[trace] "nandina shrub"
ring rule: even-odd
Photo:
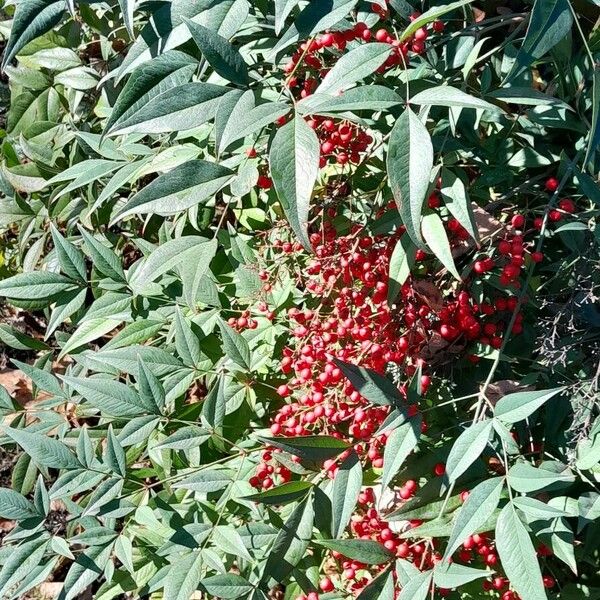
[[[2,316],[0,336],[6,367],[1,381],[0,598],[37,598],[53,591],[61,598],[191,598],[421,600],[434,598],[524,600],[600,598],[600,478],[598,246],[600,107],[600,16],[595,3],[543,0],[527,3],[320,0],[76,3],[59,0],[20,0],[3,8],[3,117],[0,215]]]

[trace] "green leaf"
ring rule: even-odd
[[[221,334],[225,356],[236,364],[244,369],[250,370],[251,366],[251,353],[248,343],[242,335],[235,331],[224,322],[219,319],[218,324]]]
[[[508,472],[508,482],[511,488],[522,493],[528,493],[544,489],[554,489],[564,487],[575,481],[575,475],[566,466],[562,465],[560,469],[555,470],[545,466],[535,467],[524,461],[515,463]]]
[[[202,421],[212,430],[221,430],[225,416],[227,401],[225,395],[225,376],[221,375],[218,379],[212,386],[205,398],[202,407]]]
[[[126,325],[103,346],[103,349],[116,349],[144,342],[154,337],[165,325],[164,321],[148,319],[139,319]]]
[[[216,575],[206,578],[201,581],[201,586],[206,592],[219,598],[236,600],[247,595],[254,587],[250,582],[240,575],[229,573],[228,574]]]
[[[4,487],[0,487],[0,518],[12,520],[21,520],[37,516],[38,512],[33,504],[22,495],[15,491]]]
[[[20,331],[5,324],[0,324],[0,341],[9,347],[18,350],[47,350],[48,346],[42,342],[30,336],[25,334]]]
[[[150,62],[141,65],[133,71],[114,104],[111,114],[105,125],[105,133],[109,133],[135,114],[146,105],[153,98],[188,81],[197,67],[197,63],[188,55],[176,50],[171,50],[153,58]]]
[[[159,423],[160,423],[160,417],[152,415],[144,415],[127,421],[117,436],[117,438],[123,447],[125,447],[147,442]]]
[[[588,165],[588,160],[592,153],[596,151],[600,143],[600,69],[596,63],[593,71],[592,90],[592,118],[586,152],[584,159],[584,164]],[[585,181],[584,177],[579,176],[580,184]]]
[[[375,42],[361,45],[342,55],[325,76],[316,90],[315,94],[325,94],[336,96],[359,81],[372,74],[385,62],[391,51],[391,46],[388,44]]]
[[[113,125],[109,133],[110,136],[136,133],[145,134],[156,134],[187,130],[198,127],[204,123],[214,118],[221,97],[228,91],[227,87],[207,83],[191,82],[179,85],[152,97],[133,112],[127,111],[129,116],[120,118],[118,122]]]
[[[314,186],[317,178],[319,167],[320,145],[316,134],[301,117],[297,117],[278,130],[272,142],[269,157],[270,170],[277,195],[291,227],[299,240],[309,252],[311,247],[307,232],[309,208]]]
[[[198,588],[202,576],[203,568],[203,558],[201,552],[195,551],[180,558],[173,563],[169,569],[164,588],[164,600],[188,600],[191,596]]]
[[[334,357],[332,361],[339,367],[355,389],[370,403],[381,406],[391,406],[398,407],[402,405],[404,399],[397,387],[391,380],[371,369],[350,364]]]
[[[203,260],[205,259],[208,264],[216,252],[218,244],[216,240],[207,240],[199,236],[183,236],[162,243],[150,253],[130,277],[130,284],[136,289],[142,291],[151,283],[155,281],[167,272],[179,267],[184,263],[194,258]],[[210,265],[206,264],[202,269],[206,271]]]
[[[249,83],[248,69],[247,66],[238,50],[234,48],[230,42],[215,32],[203,26],[188,19],[184,19],[192,37],[205,59],[215,71],[218,74],[230,82],[244,86]]]
[[[400,470],[405,460],[418,444],[421,432],[421,418],[413,418],[392,431],[388,438],[384,448],[383,467],[382,486],[384,489],[389,485]]]
[[[417,19],[412,20],[399,37],[399,41],[403,41],[412,36],[420,28],[438,19],[445,14],[472,2],[474,0],[459,0],[451,3],[437,6],[434,6],[420,15]]]
[[[140,355],[138,358],[138,373],[137,380],[140,397],[145,406],[153,406],[155,414],[160,414],[165,406],[166,400],[166,394],[163,386],[156,376],[148,367]]]
[[[122,323],[122,319],[113,319],[102,317],[82,321],[63,346],[59,355],[59,359],[70,353],[74,350],[80,348],[88,343],[104,336],[116,328]]]
[[[332,533],[335,538],[341,537],[349,522],[355,508],[362,485],[363,477],[361,463],[356,453],[353,451],[341,463],[336,473],[334,481],[331,501],[332,503]]]
[[[309,481],[291,481],[256,494],[245,496],[244,499],[270,505],[285,504],[296,501],[304,497],[313,486]]]
[[[245,546],[242,537],[234,527],[230,525],[218,525],[214,527],[212,535],[212,540],[216,547],[228,554],[240,557],[248,561],[252,561],[252,558]]]
[[[263,571],[262,579],[267,582],[271,579],[280,582],[284,580],[303,557],[309,545],[312,535],[314,519],[314,511],[312,503],[308,497],[299,503],[287,519],[277,536],[272,546]]]
[[[275,54],[302,39],[306,39],[310,37],[314,34],[324,30],[336,24],[342,19],[347,16],[357,3],[357,0],[331,0],[327,2],[311,2],[307,4],[299,14],[293,23],[280,38],[273,49],[272,54]]]
[[[300,436],[292,438],[279,437],[277,438],[257,436],[264,443],[273,446],[291,454],[298,456],[303,460],[321,462],[336,457],[349,447],[348,443],[331,436],[323,435],[317,435],[315,436]]]
[[[210,438],[211,434],[207,429],[194,425],[191,425],[180,428],[155,447],[156,448],[163,448],[175,450],[186,450],[197,447]]]
[[[393,90],[381,85],[370,84],[350,89],[337,96],[318,92],[301,99],[295,107],[299,114],[324,114],[340,112],[365,110],[372,112],[386,110],[403,102],[402,97]]]
[[[433,579],[436,586],[440,588],[450,589],[454,589],[481,578],[486,578],[490,576],[490,570],[477,569],[463,565],[454,563],[450,564],[446,563],[440,563],[434,568]]]
[[[65,394],[60,385],[59,381],[54,375],[47,371],[12,358],[12,361],[25,375],[29,377],[37,388],[48,392],[57,396],[64,396]]]
[[[49,31],[60,21],[64,13],[65,7],[63,1],[49,0],[25,0],[17,4],[10,30],[10,37],[4,51],[1,66],[3,70],[12,60],[28,43]]]
[[[394,558],[394,554],[386,548],[380,543],[374,540],[356,539],[337,539],[333,540],[315,540],[315,543],[328,549],[338,552],[349,559],[356,560],[366,564],[382,564],[388,562]]]
[[[15,547],[10,552],[3,563],[0,573],[0,593],[3,597],[7,597],[6,593],[8,589],[13,589],[41,561],[46,551],[48,541],[37,539],[32,541],[27,541]]]
[[[451,482],[456,481],[481,455],[488,443],[493,424],[492,420],[486,420],[474,424],[465,429],[456,440],[453,445],[446,462],[446,471]]]
[[[419,118],[408,107],[397,120],[391,132],[386,163],[390,188],[397,203],[402,220],[410,237],[417,246],[423,247],[420,223],[423,204],[428,190],[431,171],[433,167],[433,149],[429,133]]]
[[[504,570],[511,583],[511,587],[523,598],[530,600],[546,600],[546,595],[538,562],[535,549],[528,533],[520,519],[512,503],[508,503],[502,510],[499,515],[495,531],[496,547]]]
[[[435,212],[429,212],[423,216],[422,225],[422,234],[425,241],[435,256],[444,266],[457,280],[461,281],[461,278],[456,268],[447,234],[441,219]]]
[[[497,106],[468,94],[459,89],[446,85],[429,88],[420,92],[410,98],[410,103],[420,105],[429,105],[449,107],[474,108],[475,109],[488,110],[494,112],[503,112],[501,108]]]
[[[557,394],[563,391],[564,387],[555,389],[513,393],[502,397],[495,406],[494,411],[494,416],[502,421],[509,423],[515,423],[525,419],[542,406],[548,400]]]
[[[467,231],[475,241],[479,240],[478,230],[475,221],[470,199],[464,184],[461,179],[448,169],[443,167],[441,172],[442,182],[440,193],[445,204],[455,218]]]
[[[433,573],[432,571],[427,571],[418,574],[407,582],[402,588],[401,592],[397,600],[426,600],[429,596]]]
[[[507,77],[507,81],[519,75],[528,67],[546,54],[569,33],[573,22],[568,0],[535,0],[525,38],[520,48],[515,62],[511,71]]]
[[[113,250],[98,240],[84,229],[83,227],[79,226],[79,230],[84,240],[86,248],[89,254],[95,269],[102,274],[115,281],[124,282],[125,278],[120,260]]]
[[[69,450],[65,444],[57,440],[40,433],[36,433],[21,429],[14,429],[6,426],[3,431],[15,442],[37,463],[44,466],[61,469],[73,469],[80,468],[81,465],[73,453]]]
[[[69,277],[73,279],[79,280],[85,283],[87,279],[87,272],[85,262],[85,258],[82,252],[70,242],[63,237],[53,223],[50,224],[51,233],[57,255],[62,271]]]
[[[393,573],[391,569],[388,568],[382,573],[370,581],[368,585],[364,587],[357,598],[357,600],[394,600],[395,595]]]
[[[274,4],[275,12],[275,32],[278,36],[280,34],[283,27],[286,19],[294,8],[299,4],[299,0],[275,0]]]
[[[63,381],[89,402],[91,406],[98,409],[105,415],[116,417],[133,417],[148,413],[159,414],[155,405],[143,401],[137,393],[130,387],[121,382],[102,378],[82,378],[67,376],[59,376]]]
[[[534,88],[513,86],[491,91],[487,93],[487,97],[498,99],[508,103],[514,104],[538,106],[548,105],[566,108],[572,110],[570,106],[561,100]]]
[[[177,483],[173,484],[173,488],[181,488],[204,493],[218,491],[226,487],[232,482],[233,471],[222,469],[205,469],[188,477]]]
[[[480,483],[473,488],[463,506],[459,510],[448,543],[444,556],[444,561],[448,560],[455,551],[466,539],[480,528],[491,516],[498,505],[504,485],[504,478],[492,478]]]
[[[133,555],[133,546],[131,540],[124,535],[119,535],[115,542],[114,549],[115,555],[116,557],[130,573],[134,574]]]
[[[279,118],[288,113],[291,107],[283,102],[268,102],[256,105],[255,93],[249,90],[243,93],[239,90],[233,90],[222,98],[215,120],[215,135],[219,152],[220,154],[235,142],[256,133],[264,127],[274,123]]]
[[[172,170],[160,176],[132,197],[117,213],[112,221],[118,221],[129,215],[138,214],[156,213],[163,216],[174,214],[205,203],[224,187],[233,176],[233,172],[229,169],[220,165],[201,160],[192,160],[178,166]]]
[[[193,367],[199,363],[201,358],[200,342],[198,337],[192,329],[189,323],[184,317],[178,306],[175,315],[175,341],[177,352],[183,363],[187,366]]]
[[[49,302],[60,294],[73,291],[77,289],[77,284],[72,280],[60,274],[48,271],[33,271],[12,276],[0,281],[0,295],[9,299],[16,300],[43,300]]]
[[[534,498],[524,496],[514,497],[513,502],[514,506],[516,507],[532,519],[540,519],[547,520],[565,516],[569,516],[566,512]]]
[[[394,250],[390,259],[388,289],[388,304],[392,305],[399,293],[403,285],[409,276],[415,262],[416,248],[406,236],[402,236],[396,243]]]
[[[112,472],[122,477],[126,477],[126,460],[125,453],[119,441],[115,435],[111,424],[109,425],[108,430],[105,450],[103,456],[103,463],[110,468]]]

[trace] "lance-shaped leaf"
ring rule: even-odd
[[[271,578],[279,582],[283,581],[303,557],[311,540],[314,520],[314,511],[311,498],[307,497],[293,511],[281,528],[270,551],[263,573],[263,580],[267,581]]]
[[[0,487],[0,518],[14,520],[23,520],[38,515],[38,512],[33,504],[21,494],[11,489]]]
[[[242,368],[247,369],[251,369],[251,352],[247,341],[241,334],[235,331],[228,325],[222,321],[218,321],[218,325],[220,330],[223,344],[223,349],[226,357]]]
[[[497,112],[503,112],[501,108],[486,101],[466,93],[459,89],[449,86],[437,86],[422,91],[416,94],[409,99],[412,104],[423,105],[430,105],[450,107],[472,108]]]
[[[436,212],[429,212],[423,217],[422,224],[422,231],[423,237],[430,249],[436,257],[453,276],[460,281],[461,279],[454,262],[448,237],[442,221]]]
[[[43,434],[20,429],[5,427],[4,432],[14,441],[37,463],[44,466],[63,469],[75,469],[81,467],[81,465],[75,456],[64,443]]]
[[[277,195],[291,227],[298,238],[307,250],[311,248],[307,232],[309,208],[311,198],[318,173],[320,148],[316,134],[301,117],[296,117],[277,131],[272,143],[269,158],[271,174]]]
[[[203,589],[212,596],[228,600],[236,600],[239,598],[246,597],[248,593],[252,591],[253,585],[243,577],[239,575],[231,573],[210,576],[204,579],[199,583]]]
[[[289,28],[285,32],[280,38],[276,45],[271,53],[276,54],[285,48],[301,39],[306,39],[310,37],[314,34],[324,30],[334,25],[347,16],[357,3],[357,0],[326,0],[322,2],[311,2],[306,5]]]
[[[536,0],[534,4],[525,38],[512,69],[507,78],[511,79],[522,73],[525,69],[548,52],[569,33],[573,20],[568,0]]]
[[[494,416],[503,421],[509,423],[515,423],[525,419],[538,409],[548,400],[561,392],[564,388],[558,388],[550,390],[544,390],[520,392],[515,393],[504,396],[498,401],[494,409]]]
[[[367,564],[382,564],[389,561],[394,557],[393,553],[380,543],[374,540],[356,539],[343,539],[341,540],[320,540],[316,541],[317,544],[333,551],[337,551],[346,557]]]
[[[417,249],[411,241],[408,236],[402,236],[396,243],[394,250],[390,259],[388,289],[388,304],[392,305],[403,285],[409,276],[415,262],[416,252]]]
[[[423,204],[428,190],[431,171],[433,164],[433,148],[429,133],[419,118],[408,107],[397,120],[391,132],[386,164],[387,168],[389,184],[399,209],[402,220],[411,239],[420,247],[424,246],[420,225]]]
[[[432,571],[425,571],[427,572],[422,572],[407,581],[407,582],[402,588],[399,598],[399,600],[426,600],[430,593],[431,584],[433,573]]]
[[[116,417],[132,417],[149,413],[154,414],[160,414],[158,408],[149,401],[145,401],[130,387],[118,381],[101,378],[82,378],[67,376],[61,376],[62,380],[89,402],[92,406],[99,409],[103,414]]]
[[[196,591],[200,582],[202,575],[203,560],[202,553],[196,550],[189,553],[173,563],[168,572],[165,583],[164,590],[164,596],[165,600],[189,600],[190,596]]]
[[[134,111],[128,111],[129,116],[120,118],[117,124],[113,125],[109,135],[132,133],[154,134],[188,130],[197,127],[214,118],[220,99],[230,89],[223,86],[199,82],[191,82],[182,84],[151,98],[144,104]]]
[[[388,438],[384,451],[382,484],[383,488],[387,487],[399,471],[406,459],[417,445],[420,437],[421,429],[421,421],[420,417],[415,417],[392,431]]]
[[[24,46],[33,40],[49,31],[59,22],[63,15],[66,7],[65,3],[60,0],[24,0],[17,4],[10,32],[10,37],[5,48],[1,66],[3,70]]]
[[[503,567],[511,583],[511,587],[523,598],[530,600],[547,600],[535,548],[525,527],[519,518],[517,511],[512,503],[508,503],[502,510],[498,518],[495,531],[496,547]]]
[[[315,92],[317,94],[327,94],[335,96],[358,81],[373,74],[385,61],[390,54],[391,48],[389,44],[375,42],[362,45],[341,56],[325,76]]]
[[[498,505],[504,484],[504,478],[494,478],[482,482],[473,488],[463,505],[458,512],[445,552],[444,561],[448,559],[463,542],[489,519]]]
[[[403,102],[402,98],[397,92],[384,86],[373,84],[352,88],[337,96],[319,93],[311,94],[297,103],[296,108],[300,114],[327,114],[333,112],[358,111],[362,110],[374,112],[388,109]]]
[[[273,123],[290,111],[290,106],[282,102],[267,102],[256,105],[255,92],[250,90],[243,92],[239,90],[233,90],[224,95],[219,104],[215,118],[215,137],[219,153],[225,150],[236,141],[257,132],[262,128]]]
[[[197,67],[197,63],[188,55],[176,50],[172,50],[156,57],[151,61],[141,65],[133,71],[115,102],[110,116],[105,127],[105,132],[109,133],[144,107],[153,98],[188,81]]]
[[[363,476],[360,460],[355,452],[351,452],[348,456],[340,465],[334,480],[332,496],[332,533],[334,537],[339,538],[343,533],[352,515],[362,486]]]
[[[340,454],[350,446],[347,443],[331,436],[300,436],[291,438],[279,437],[274,438],[270,437],[259,437],[259,439],[265,443],[290,453],[299,457],[304,460],[321,462],[334,457]]]
[[[471,203],[465,186],[461,179],[448,169],[444,167],[441,172],[442,182],[442,186],[440,192],[446,206],[450,211],[454,217],[468,232],[474,240],[479,241],[477,226],[475,220]]]
[[[347,363],[337,358],[333,358],[334,363],[339,367],[355,388],[365,399],[374,404],[384,406],[397,406],[402,403],[404,399],[397,387],[391,380],[371,369]]]
[[[239,52],[229,41],[210,29],[188,19],[184,19],[194,41],[207,61],[219,75],[231,82],[241,85],[247,85],[249,81],[247,65]]]
[[[232,170],[220,165],[201,160],[191,160],[162,175],[145,187],[131,198],[118,212],[113,220],[119,220],[129,215],[153,213],[164,215],[171,215],[206,202],[230,180],[233,175]]]
[[[417,30],[431,22],[438,19],[445,14],[461,7],[473,1],[474,0],[457,0],[457,1],[447,4],[440,5],[432,7],[410,22],[410,23],[402,33],[399,40],[403,41],[412,36]]]
[[[480,457],[488,442],[493,424],[493,420],[487,420],[472,425],[464,430],[454,443],[447,459],[446,468],[450,481],[456,481],[469,467],[474,461]]]
[[[50,300],[63,293],[75,291],[78,286],[74,281],[60,274],[48,271],[34,271],[18,274],[0,281],[0,297],[3,297],[14,300]]]

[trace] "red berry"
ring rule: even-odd
[[[444,475],[446,471],[446,467],[444,463],[437,463],[434,468],[434,472],[436,476],[440,476]]]
[[[576,208],[574,202],[569,198],[565,198],[560,200],[558,205],[560,209],[568,213],[574,213]]]
[[[517,214],[513,216],[511,220],[511,224],[514,228],[518,229],[522,229],[525,223],[525,218],[523,215]]]
[[[551,177],[547,179],[545,183],[545,187],[548,192],[555,192],[559,186],[559,182],[556,178],[552,177]]]

